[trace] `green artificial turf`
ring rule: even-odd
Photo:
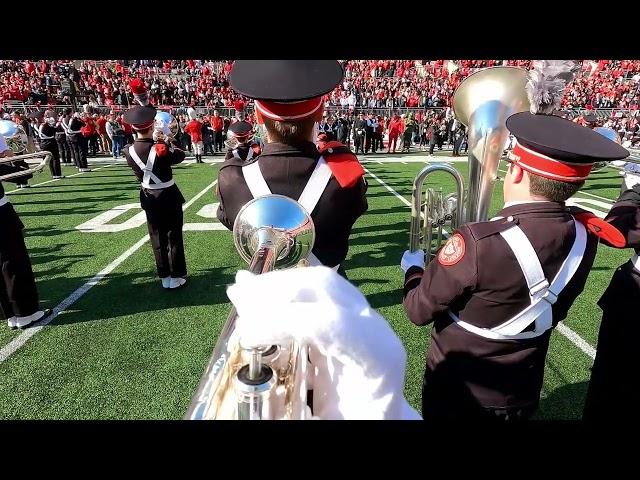
[[[244,264],[235,250],[230,232],[223,230],[185,232],[185,248],[189,273],[187,286],[174,292],[162,289],[156,275],[150,244],[145,244],[103,280],[0,365],[0,418],[94,419],[111,418],[181,418],[189,404],[230,307],[224,290]],[[11,199],[26,226],[25,233],[44,306],[53,307],[146,235],[146,226],[115,233],[82,233],[74,227],[115,206],[138,202],[138,187],[130,170],[122,164],[11,194]],[[403,275],[398,265],[403,251],[408,247],[410,208],[369,175],[368,211],[354,226],[349,255],[345,265],[349,279],[363,291],[372,305],[386,318],[402,340],[408,356],[405,393],[413,406],[419,408],[424,358],[429,342],[429,327],[416,327],[408,321],[401,305]],[[579,419],[593,360],[557,331],[552,335],[538,419]],[[601,248],[585,290],[572,309],[565,323],[594,347],[597,341],[600,313],[596,303],[616,266],[627,260],[630,252]],[[365,167],[405,199],[410,200],[413,180],[425,163],[377,163],[375,159],[390,158],[405,160],[428,157],[415,155],[367,156]],[[177,166],[174,178],[188,201],[214,181],[219,166],[201,165]],[[620,178],[616,171],[604,169],[585,185],[583,191],[614,200],[619,192]],[[213,188],[186,209],[185,224],[218,222],[196,215],[205,205],[216,202]],[[502,204],[502,184],[498,181],[493,195],[490,214],[497,212]],[[454,183],[440,173],[433,177],[433,185],[449,192]],[[0,328],[0,346],[5,345],[19,333]],[[467,178],[467,162],[453,164]],[[138,213],[136,209],[117,219],[122,221]],[[44,175],[31,183],[49,179]]]

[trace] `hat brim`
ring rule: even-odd
[[[340,83],[344,74],[343,69],[339,62],[332,60],[237,60],[234,64],[229,79],[231,87],[237,92],[249,98],[267,101],[280,102],[292,102],[305,100],[321,96],[331,91]]]
[[[580,125],[564,118],[552,115],[535,115],[528,112],[521,112],[508,117],[506,124],[507,128],[517,139],[519,143],[543,155],[562,161],[581,163],[591,163],[599,161],[607,161],[623,159],[629,156],[629,152],[623,147],[591,129]]]
[[[127,124],[132,125],[139,125],[146,124],[153,121],[157,112],[156,109],[150,106],[135,106],[125,111],[123,115],[123,119]]]

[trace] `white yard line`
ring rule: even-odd
[[[556,329],[584,353],[593,359],[595,359],[595,348],[593,347],[568,326],[562,323],[558,323]],[[408,206],[412,206],[410,202],[389,186],[382,180],[365,167],[363,167],[366,172],[386,189]],[[507,171],[499,170],[505,173]]]
[[[32,327],[25,330],[0,350],[0,363],[4,362],[8,358],[25,344],[28,340],[45,327],[45,326],[71,306],[108,275],[141,248],[149,239],[149,235],[147,234],[87,282],[76,290],[53,309],[52,314],[43,321]],[[217,180],[215,180],[183,206],[183,212],[216,185]]]
[[[411,203],[383,181],[365,167],[362,168],[367,172],[368,176],[369,175],[373,178],[403,203],[407,206],[411,207]]]
[[[579,191],[576,193],[589,196],[603,200],[609,202],[612,206],[614,202],[615,204],[615,200],[614,200],[604,197],[586,192],[580,191]]]

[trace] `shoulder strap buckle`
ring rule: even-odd
[[[536,297],[542,292],[546,290],[547,291],[550,284],[546,278],[543,278],[542,280],[536,283],[530,287],[529,292],[531,297]],[[544,294],[546,295],[546,291]]]

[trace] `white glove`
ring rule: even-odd
[[[425,265],[425,255],[424,250],[420,249],[414,252],[407,250],[405,251],[401,260],[401,267],[405,275],[410,267],[415,266],[419,267],[424,269]]]
[[[633,189],[634,185],[640,184],[640,174],[625,172],[624,175],[624,185],[626,190]]]
[[[323,419],[421,419],[419,415],[404,398],[406,355],[403,345],[385,319],[370,307],[364,295],[354,286],[328,267],[318,266],[269,272],[261,275],[254,275],[247,271],[238,271],[235,282],[227,292],[239,315],[236,324],[236,332],[244,347],[268,345],[293,339],[308,346],[313,375],[310,379],[314,389],[314,417]]]

